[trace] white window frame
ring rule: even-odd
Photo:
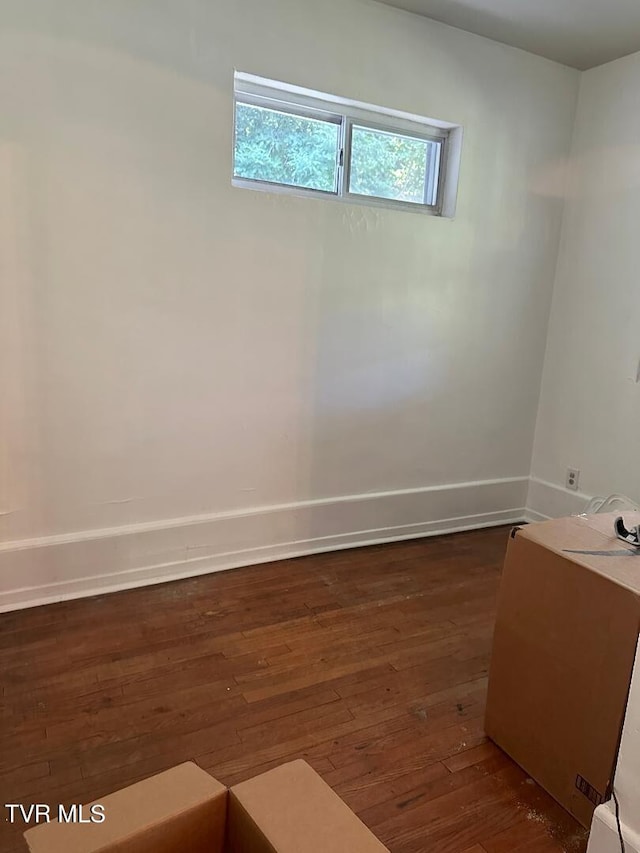
[[[321,198],[368,206],[392,208],[448,218],[454,215],[462,134],[461,126],[336,97],[236,71],[234,90],[233,142],[232,146],[233,160],[232,184],[236,187],[313,198]],[[298,187],[293,185],[235,176],[235,145],[236,111],[238,103],[264,107],[295,115],[327,121],[339,126],[336,190],[331,191]],[[440,143],[435,203],[419,203],[353,193],[349,191],[353,126],[416,138],[423,141]]]

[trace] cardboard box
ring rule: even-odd
[[[186,763],[110,795],[85,808],[85,814],[90,814],[90,806],[98,804],[104,807],[105,822],[84,824],[46,823],[27,830],[24,836],[32,853],[190,853],[349,853],[390,853],[305,761],[297,760],[277,768],[228,790],[194,763]]]
[[[609,797],[628,694],[640,622],[640,551],[616,539],[613,529],[616,513],[558,519],[514,529],[509,543],[501,585],[489,680],[486,733],[584,826],[589,827],[595,806]],[[627,526],[640,523],[640,513],[624,513]]]

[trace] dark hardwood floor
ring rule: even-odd
[[[502,528],[302,558],[0,616],[0,659],[3,692],[0,756],[1,804],[85,802],[190,758],[230,785],[294,757],[305,757],[394,853],[544,853],[554,851],[584,852],[586,832],[483,735],[483,715],[496,595],[508,531]],[[0,849],[6,853],[25,850],[20,827],[0,821]]]

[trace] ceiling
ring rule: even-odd
[[[528,51],[583,70],[640,50],[640,0],[380,0],[386,4],[420,14],[439,21]]]

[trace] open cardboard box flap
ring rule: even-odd
[[[31,853],[192,853],[301,853],[384,853],[388,851],[306,762],[298,759],[234,787],[230,791],[194,763],[185,763],[96,801],[104,807],[105,820],[101,823],[67,824],[54,821],[31,828],[24,833]]]
[[[297,760],[233,787],[230,791],[228,816],[229,822],[228,835],[230,853],[285,851],[292,853],[303,850],[308,853],[381,853],[387,850],[324,781],[303,760]],[[264,846],[256,835],[269,842],[269,846]]]
[[[614,529],[614,521],[621,513],[607,513],[600,515],[580,515],[529,525],[518,530],[517,536],[537,543],[548,550],[561,555],[565,558],[609,579],[618,585],[640,595],[640,549],[628,544],[617,538]],[[640,524],[640,512],[624,512],[624,518],[628,527]]]

